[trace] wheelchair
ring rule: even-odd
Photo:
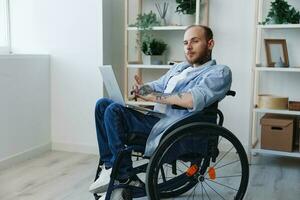
[[[224,118],[222,113],[218,108],[218,102],[215,103],[201,111],[193,113],[171,125],[165,130],[158,146],[150,157],[145,157],[144,154],[147,138],[144,138],[139,135],[131,134],[131,137],[127,139],[127,145],[118,155],[112,169],[111,178],[108,188],[105,200],[109,200],[113,190],[117,188],[126,188],[126,194],[124,198],[129,200],[133,198],[137,198],[147,196],[147,199],[156,200],[167,198],[212,200],[216,199],[231,200],[242,200],[246,192],[249,178],[249,168],[247,155],[242,145],[233,133],[222,126]],[[130,176],[145,175],[145,180],[140,187],[122,184],[115,181],[118,174],[119,165],[124,155],[133,154],[138,158],[147,161],[133,168]],[[226,95],[235,96],[235,91],[229,91]],[[100,170],[99,166],[96,174],[95,181],[99,176]],[[96,200],[101,197],[97,194],[93,194]],[[175,109],[184,109],[179,107],[174,106]]]

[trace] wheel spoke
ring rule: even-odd
[[[206,182],[204,181],[208,186],[210,188],[224,200],[227,200],[225,198],[214,189]]]
[[[177,168],[177,170],[181,172],[182,173],[187,173],[183,171]],[[166,167],[171,169],[171,167],[167,165],[166,166]]]
[[[224,137],[219,136],[220,138],[218,142],[218,146],[220,143],[223,138]]]
[[[215,166],[215,170],[218,169],[219,169],[226,166],[233,164],[237,162],[240,162],[240,160],[235,160],[237,161],[233,161],[223,165],[216,167]]]
[[[203,186],[201,181],[201,192],[202,200],[204,200],[203,196],[204,196],[203,190]]]
[[[189,194],[188,198],[189,200],[190,196],[193,196],[193,200],[194,198],[193,194],[195,194],[195,190],[197,186],[199,183],[197,183],[194,188],[192,192]]]
[[[224,176],[216,177],[216,179],[220,178],[224,178],[237,177],[241,177],[243,175],[240,174],[238,175]]]
[[[206,195],[207,195],[208,199],[211,200],[205,188],[202,183],[201,181],[201,184],[204,190]]]
[[[224,184],[220,183],[216,181],[215,181],[205,178],[205,179],[209,181],[217,184],[228,188],[232,190],[239,191],[236,189],[231,187]]]
[[[189,168],[183,161],[179,160],[179,162],[185,166],[185,167]]]
[[[212,166],[213,168],[222,160],[223,160],[234,147],[233,145],[220,159],[221,160],[219,160]],[[206,177],[206,174],[209,172],[206,172],[205,175]]]

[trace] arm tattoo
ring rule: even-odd
[[[183,95],[184,94],[180,92],[176,94],[178,95],[177,96],[181,99],[182,99]]]
[[[156,100],[159,101],[164,100],[171,96],[177,96],[181,99],[183,98],[183,94],[185,94],[180,92],[178,93],[155,93],[156,97]]]
[[[139,95],[144,96],[145,96],[154,92],[154,90],[148,85],[145,85],[141,86],[141,87],[139,91]]]

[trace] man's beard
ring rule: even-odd
[[[211,61],[211,51],[210,51],[207,49],[206,49],[203,54],[198,55],[196,58],[190,59],[188,57],[185,53],[185,57],[186,59],[192,66],[193,64],[200,65],[201,65],[209,61],[210,59]]]

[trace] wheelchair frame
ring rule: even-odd
[[[192,115],[176,123],[168,128],[166,132],[161,139],[159,147],[165,142],[167,142],[168,136],[181,127],[197,123],[199,125],[206,125],[217,128],[222,128],[234,137],[238,141],[236,137],[232,133],[226,129],[222,127],[224,119],[223,113],[217,108],[219,102],[216,102],[202,111],[193,113]],[[109,184],[105,200],[110,200],[110,197],[114,189],[120,188],[124,188],[128,189],[127,198],[129,199],[142,197],[146,196],[149,191],[148,187],[144,184],[140,187],[122,184],[115,184],[118,173],[119,166],[124,156],[136,152],[143,153],[145,148],[145,140],[138,140],[137,144],[130,144],[118,153],[118,155],[113,166]],[[147,172],[147,180],[148,178],[149,165],[153,156],[151,158],[147,158],[149,162],[133,168],[129,176],[135,176],[138,174]],[[205,116],[208,114],[213,114],[218,118],[218,122],[216,123],[195,122],[195,118],[198,116]],[[246,190],[248,183],[249,172],[247,156],[243,148],[239,151],[243,151],[243,155],[246,155],[246,159],[243,157],[243,165],[245,169],[244,175],[243,186]],[[202,166],[205,165],[200,173],[204,173],[203,169],[206,170],[211,158],[214,163],[217,155],[204,159]],[[181,194],[187,191],[193,187],[193,183],[190,183],[189,187],[185,187],[182,191],[177,191],[177,193]],[[95,178],[97,181],[101,169],[99,166],[102,164],[99,159],[99,162]],[[176,186],[180,187],[182,183],[173,181],[172,186],[176,188]],[[172,173],[176,174],[176,163],[172,165]],[[225,95],[235,96],[235,91],[230,91]],[[97,200],[101,197],[95,193],[94,196],[96,200]],[[245,194],[245,190],[244,192],[238,200],[242,199]],[[184,109],[177,106],[172,106],[176,109]],[[138,158],[144,156],[134,155]],[[171,193],[171,195],[165,197],[175,196]],[[158,199],[155,197],[150,197],[153,199]],[[132,140],[137,139],[133,137]]]

